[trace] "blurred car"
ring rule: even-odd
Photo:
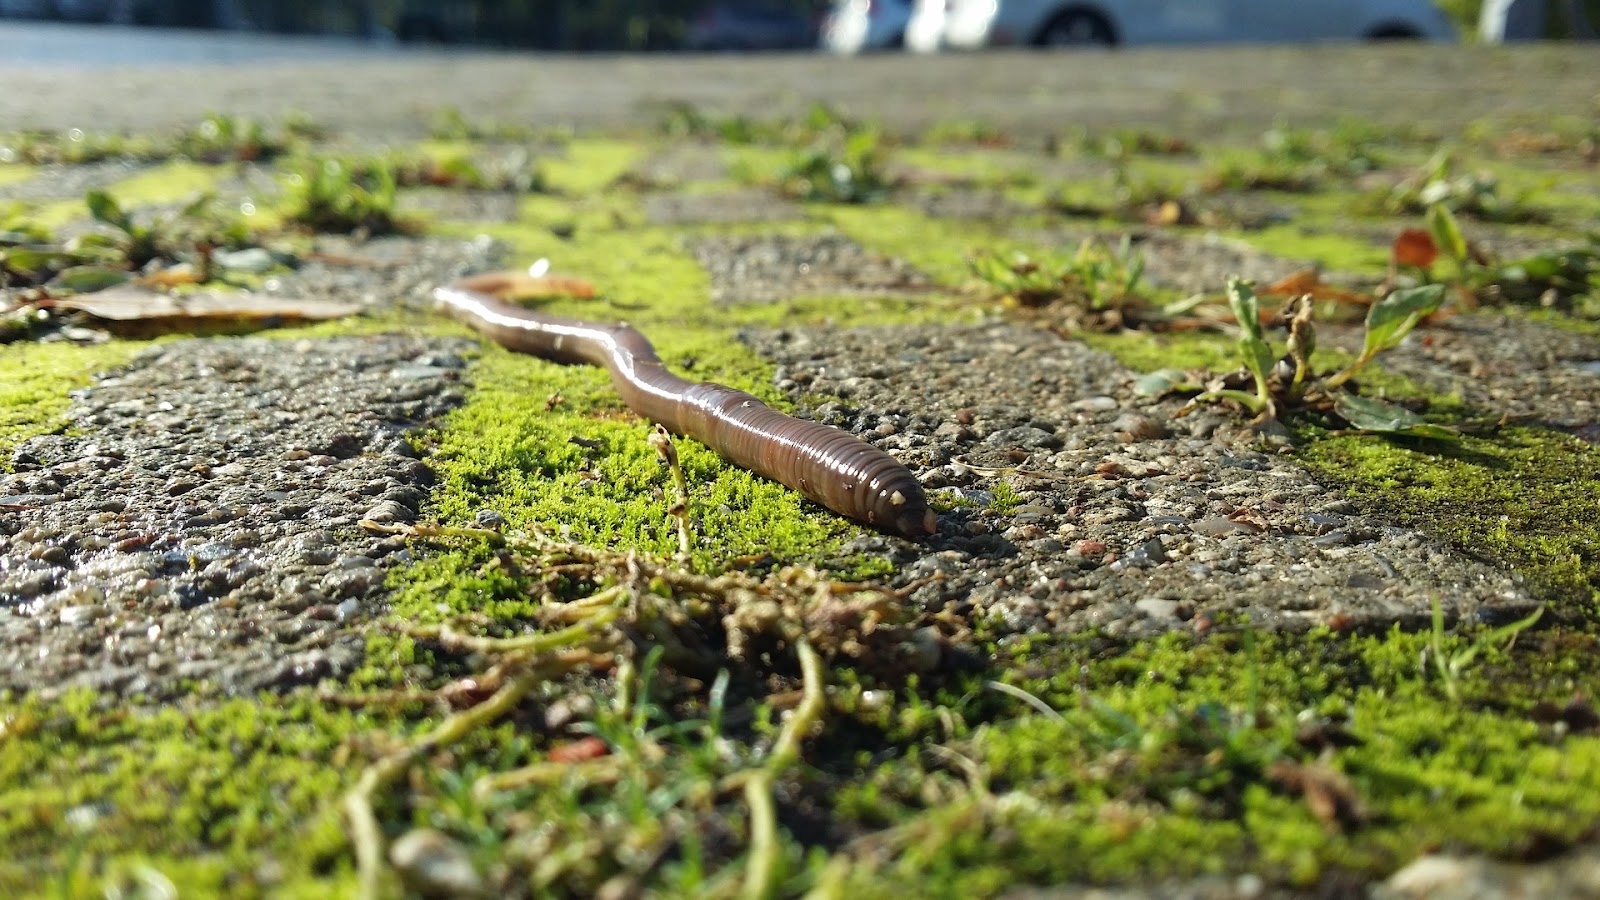
[[[870,50],[880,50],[900,47],[904,45],[907,28],[912,15],[912,0],[841,0],[831,7],[824,20],[821,39],[823,48],[834,53],[848,55]]]
[[[746,51],[808,48],[816,46],[816,29],[812,18],[777,0],[745,0],[741,2],[713,3],[691,21],[686,36],[688,49],[704,51]]]
[[[0,17],[37,18],[43,18],[54,14],[54,3],[50,0],[0,0]]]
[[[1486,0],[1481,10],[1478,28],[1480,40],[1486,44],[1552,39],[1600,40],[1600,0],[1490,0]]]
[[[948,46],[963,48],[1012,45],[1052,47],[1109,47],[1114,45],[1231,42],[1300,42],[1337,40],[1414,39],[1452,40],[1456,32],[1443,12],[1427,0],[1119,0],[951,0],[943,39]]]
[[[122,14],[125,19],[128,14],[126,10],[131,4],[126,3],[114,4],[113,0],[54,0],[55,11],[61,18],[73,21],[90,22],[104,22],[113,18],[113,6],[118,6],[124,9]]]
[[[952,0],[915,0],[911,17],[906,27],[905,36],[905,46],[908,51],[919,53],[935,53],[943,47],[948,7],[952,6]]]

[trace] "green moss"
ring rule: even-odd
[[[1075,336],[1093,348],[1112,354],[1123,365],[1140,372],[1147,372],[1170,368],[1185,369],[1205,369],[1215,372],[1231,371],[1241,365],[1236,339],[1220,333],[1192,332],[1155,333],[1138,331],[1125,331],[1107,334],[1085,333]]]
[[[32,165],[12,163],[12,164],[0,165],[0,186],[14,184],[31,179],[39,172],[38,167]]]
[[[1381,273],[1388,264],[1389,249],[1368,239],[1328,230],[1313,220],[1304,220],[1291,223],[1273,225],[1254,231],[1232,233],[1227,235],[1249,244],[1262,251],[1288,259],[1311,261],[1328,270],[1346,272]]]
[[[150,709],[106,705],[82,692],[56,702],[0,700],[0,835],[8,849],[0,868],[0,891],[9,896],[86,896],[146,865],[179,886],[183,895],[263,896],[305,892],[309,884],[326,893],[349,889],[352,866],[330,801],[355,773],[342,760],[350,754],[349,735],[384,724],[380,718],[327,706],[311,696],[235,700],[205,707],[186,704]]]
[[[550,158],[542,163],[551,190],[572,195],[587,195],[599,192],[610,185],[634,166],[642,155],[641,147],[635,142],[610,139],[584,138],[567,142],[565,156]]]
[[[466,406],[451,415],[436,437],[434,462],[441,478],[432,498],[436,512],[444,522],[464,524],[481,508],[496,509],[516,527],[533,525],[570,534],[577,541],[605,546],[624,545],[669,555],[677,546],[662,493],[670,478],[646,440],[650,425],[624,410],[603,370],[564,366],[496,349],[487,350],[473,372],[473,391]],[[693,441],[681,441],[680,455],[693,492],[694,514],[706,545],[699,553],[702,566],[714,568],[729,557],[769,550],[786,558],[808,555],[841,532],[842,522],[800,499],[793,491],[733,467]],[[727,370],[716,377],[725,382],[742,381]],[[716,350],[709,342],[698,350],[711,356]],[[741,387],[763,389],[761,384],[745,382]]]
[[[215,189],[219,181],[229,175],[233,169],[226,166],[196,163],[184,160],[178,160],[161,164],[117,182],[106,190],[124,206],[129,208],[142,205],[179,202],[192,195]]]
[[[0,346],[0,461],[0,472],[9,468],[10,450],[28,438],[57,431],[66,426],[63,417],[70,404],[69,392],[88,384],[94,374],[124,363],[143,347],[143,343],[121,342],[89,346],[61,343],[39,344],[27,341]]]
[[[1507,428],[1490,437],[1464,437],[1457,445],[1430,445],[1426,450],[1370,438],[1337,438],[1312,442],[1300,455],[1303,464],[1365,506],[1407,524],[1442,535],[1469,551],[1503,560],[1525,574],[1540,590],[1563,598],[1600,597],[1600,531],[1593,516],[1595,497],[1600,496],[1600,451],[1582,441],[1540,428]]]
[[[1375,637],[1221,635],[1200,639],[1181,634],[1125,646],[1088,638],[1030,638],[998,652],[996,666],[1004,678],[1060,712],[1045,718],[1004,695],[944,693],[948,708],[924,727],[956,737],[939,759],[966,761],[950,767],[915,754],[889,761],[839,792],[839,808],[846,819],[882,833],[890,863],[853,856],[854,890],[873,896],[922,891],[933,896],[988,896],[1018,884],[1119,883],[1220,872],[1256,872],[1273,883],[1308,888],[1346,873],[1379,878],[1421,853],[1440,848],[1514,856],[1547,840],[1572,840],[1600,822],[1600,737],[1564,735],[1527,717],[1535,700],[1559,702],[1600,685],[1582,658],[1595,647],[1593,637],[1552,635],[1501,653],[1466,674],[1461,701],[1451,701],[1415,664],[1430,638],[1397,632]],[[1350,804],[1346,819],[1320,818],[1299,788],[1283,776],[1307,765],[1349,781],[1323,795]],[[962,772],[982,772],[985,790],[975,791]]]
[[[863,246],[881,253],[904,259],[944,287],[960,287],[970,278],[967,258],[980,249],[1000,252],[1027,251],[1032,246],[1009,238],[999,226],[992,224],[932,219],[906,208],[890,206],[837,205],[823,208],[823,212],[837,227]]]

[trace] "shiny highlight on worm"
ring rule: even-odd
[[[637,414],[707,445],[730,462],[785,485],[840,514],[887,532],[915,539],[937,532],[937,520],[912,472],[888,454],[842,430],[778,413],[749,393],[714,383],[688,381],[668,371],[645,336],[629,325],[596,323],[544,314],[492,297],[514,276],[492,273],[462,279],[433,292],[442,310],[507,348],[564,363],[586,363],[606,368],[625,403]]]

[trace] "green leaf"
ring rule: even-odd
[[[1382,350],[1397,346],[1423,317],[1437,310],[1445,300],[1445,285],[1433,284],[1394,291],[1372,305],[1366,318],[1366,332],[1362,358],[1369,359]]]
[[[1458,438],[1457,432],[1445,426],[1426,422],[1414,413],[1401,407],[1381,401],[1348,393],[1341,393],[1335,401],[1335,411],[1353,427],[1363,431],[1447,440]]]
[[[1262,388],[1266,383],[1268,374],[1276,363],[1277,357],[1271,346],[1261,339],[1247,336],[1240,339],[1239,348],[1246,367],[1256,379],[1258,388]]]
[[[131,233],[134,227],[130,218],[111,195],[104,190],[94,189],[87,192],[85,200],[91,214],[96,220]]]
[[[1454,215],[1447,206],[1441,203],[1434,203],[1427,208],[1426,217],[1428,229],[1437,247],[1458,264],[1465,264],[1469,255],[1468,245]]]
[[[0,253],[0,262],[7,268],[14,272],[37,275],[50,270],[59,269],[76,264],[81,261],[79,257],[71,253],[46,247],[16,247]]]
[[[1149,397],[1159,397],[1175,391],[1197,390],[1201,387],[1189,381],[1185,372],[1174,369],[1163,369],[1143,375],[1135,382],[1134,389],[1137,395]]]
[[[216,199],[216,195],[212,192],[202,192],[188,202],[179,212],[177,218],[181,220],[190,220],[202,218],[209,210]]]
[[[61,271],[51,283],[52,287],[62,287],[77,293],[89,293],[126,283],[131,279],[130,273],[122,270],[99,266],[77,266]]]
[[[1257,341],[1264,340],[1260,320],[1259,303],[1253,291],[1253,283],[1231,275],[1227,282],[1226,291],[1229,304],[1235,318],[1246,336]]]

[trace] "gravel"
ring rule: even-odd
[[[1600,418],[1600,337],[1564,330],[1522,318],[1487,313],[1471,316],[1453,316],[1414,335],[1404,345],[1379,358],[1384,368],[1409,376],[1436,392],[1459,394],[1464,401],[1488,414],[1524,418],[1580,432],[1592,428]]]
[[[302,340],[251,338],[182,341],[157,347],[80,394],[69,418],[82,437],[46,436],[24,442],[13,454],[14,473],[0,478],[0,689],[36,690],[45,697],[79,685],[125,695],[174,696],[195,686],[239,695],[344,675],[363,660],[363,639],[346,626],[381,611],[386,569],[410,560],[402,541],[369,537],[354,526],[362,518],[410,522],[424,499],[432,476],[405,438],[458,403],[468,342],[390,335]]]
[[[802,296],[922,293],[933,287],[927,278],[905,261],[875,254],[840,234],[808,236],[724,236],[701,238],[690,242],[690,251],[711,277],[713,302],[724,305],[775,303]]]
[[[729,224],[797,220],[805,218],[805,211],[797,203],[776,197],[771,191],[758,188],[750,188],[711,194],[668,193],[652,193],[644,199],[645,217],[650,224],[663,226],[705,224]]]
[[[902,584],[924,582],[911,596],[930,610],[950,608],[963,615],[996,614],[1015,632],[1098,629],[1110,635],[1144,636],[1174,629],[1206,630],[1223,617],[1246,617],[1260,628],[1297,631],[1320,625],[1347,631],[1423,625],[1437,597],[1449,614],[1499,623],[1536,605],[1514,576],[1467,558],[1424,535],[1369,515],[1297,467],[1284,440],[1212,411],[1174,419],[1177,404],[1135,397],[1132,374],[1110,357],[1052,334],[1011,324],[977,326],[785,331],[748,334],[747,339],[779,364],[779,382],[811,416],[867,436],[909,465],[932,495],[952,508],[940,516],[940,534],[921,546],[873,534],[856,539],[847,550],[895,559]],[[838,400],[807,406],[819,394]]]

